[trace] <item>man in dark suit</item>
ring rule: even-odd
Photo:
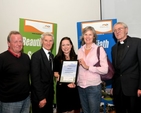
[[[116,112],[117,113],[141,113],[141,111],[138,111],[139,105],[141,105],[139,101],[137,100],[140,100],[141,92],[141,39],[133,37],[128,36],[128,28],[126,24],[122,22],[119,22],[114,25],[113,31],[118,43],[113,46],[112,49],[112,53],[113,65],[115,69],[115,74],[113,78],[113,86],[112,84],[113,90],[113,95]]]
[[[43,33],[41,37],[42,48],[33,54],[31,58],[31,92],[32,109],[32,113],[53,113],[53,98],[54,94],[53,87],[53,72],[52,68],[53,68],[51,64],[53,64],[53,54],[50,53],[51,49],[53,45],[53,35],[50,33]]]

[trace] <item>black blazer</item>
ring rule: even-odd
[[[46,101],[53,101],[54,92],[53,87],[53,71],[51,69],[49,61],[43,49],[41,49],[39,50],[32,55],[31,60],[31,97],[32,101],[34,101],[38,102],[45,98],[48,100]],[[53,58],[53,55],[52,56]]]
[[[115,74],[113,78],[113,94],[119,94],[119,93],[121,90],[122,87],[123,93],[127,96],[133,96],[137,95],[137,90],[140,89],[141,89],[141,39],[137,38],[132,38],[128,36],[127,39],[127,43],[124,44],[126,44],[123,51],[123,55],[121,59],[121,62],[117,68],[117,61],[115,60],[119,59],[117,57],[117,50],[118,44],[115,44],[112,48],[112,53],[113,65],[115,69]],[[118,68],[119,66],[119,70]]]

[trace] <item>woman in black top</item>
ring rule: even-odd
[[[74,50],[74,49],[71,39],[68,37],[64,37],[60,42],[60,43],[59,47],[58,52],[54,59],[54,76],[55,76],[57,80],[56,91],[57,107],[57,113],[61,113],[63,112],[70,113],[74,113],[74,111],[80,109],[80,104],[79,97],[76,85],[73,83],[60,83],[58,82],[61,72],[62,68],[62,64],[64,60],[77,60],[77,56]]]

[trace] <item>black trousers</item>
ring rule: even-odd
[[[32,101],[32,113],[53,113],[53,104],[54,103],[50,102],[47,101],[47,103],[43,108],[39,108],[39,103],[35,102]]]
[[[119,95],[113,95],[113,99],[116,111],[116,113],[141,113],[141,97],[133,96],[127,96],[123,94],[122,89]]]

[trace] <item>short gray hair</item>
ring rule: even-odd
[[[42,39],[46,36],[51,36],[53,39],[54,41],[54,37],[52,33],[48,32],[44,32],[41,36],[41,40]]]
[[[119,24],[123,26],[124,28],[128,28],[128,26],[123,22],[117,22],[116,25],[115,23],[113,28],[117,25]]]

